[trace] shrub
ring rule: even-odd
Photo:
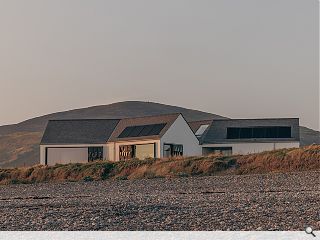
[[[90,176],[85,176],[83,179],[84,182],[91,182],[95,180]]]

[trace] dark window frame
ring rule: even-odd
[[[164,129],[167,124],[168,123],[160,123],[158,124],[152,124],[144,125],[130,126],[126,127],[119,135],[118,138],[122,138],[141,137],[150,136],[159,135],[163,129]]]
[[[184,148],[183,144],[176,144],[168,143],[164,143],[163,146],[163,156],[166,157],[176,157],[183,156],[184,154]],[[170,154],[171,155],[167,156],[165,148],[165,146],[169,146],[170,148]],[[176,147],[181,149],[180,153],[177,152],[179,151],[174,151],[175,146]],[[176,154],[177,153],[179,154]]]
[[[147,145],[153,145],[154,157],[152,158],[156,158],[157,153],[156,152],[157,148],[156,150],[156,143],[143,143],[141,144],[136,144],[120,145],[119,148],[119,160],[121,161],[125,161],[133,159],[137,158],[136,157],[136,146]],[[121,158],[120,152],[121,148],[123,148],[124,147],[130,147],[131,149],[131,156],[130,156],[127,158]]]
[[[103,160],[104,150],[103,146],[96,146],[94,147],[88,147],[88,162],[101,161]]]
[[[227,128],[227,134],[226,138],[229,139],[262,139],[260,138],[267,139],[291,139],[292,137],[292,127],[290,126],[262,126],[260,127],[233,127]]]

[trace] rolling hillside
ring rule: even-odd
[[[157,115],[171,113],[182,113],[187,120],[188,121],[192,121],[212,119],[222,119],[225,117],[209,113],[173,106],[148,102],[128,101],[99,106],[92,107],[56,113],[35,118],[22,122],[18,124],[3,126],[0,127],[0,167],[12,167],[29,166],[38,163],[39,159],[39,146],[38,146],[47,123],[51,119],[73,119],[114,118],[137,117],[144,116]]]
[[[212,119],[221,119],[226,118],[221,116],[209,113],[173,106],[156,103],[133,101],[128,101],[126,102],[122,102],[80,109],[56,113],[34,118],[14,125],[0,126],[0,136],[17,132],[33,132],[37,131],[40,132],[44,130],[48,120],[53,119],[89,119],[102,118],[106,119],[111,118],[139,117],[144,116],[158,115],[172,113],[182,113],[187,120],[188,121],[192,121]]]
[[[48,120],[53,119],[108,118],[116,118],[135,117],[175,113],[179,112],[183,114],[187,121],[193,121],[213,119],[221,119],[226,118],[221,116],[209,113],[173,106],[156,103],[133,101],[128,101],[93,107],[73,110],[69,111],[56,113],[35,118],[14,125],[0,126],[0,167],[12,167],[29,166],[38,163],[39,159],[39,143]],[[301,142],[303,146],[314,143],[320,144],[320,133],[311,129],[301,127]]]

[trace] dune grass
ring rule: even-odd
[[[0,184],[36,183],[43,182],[85,181],[93,181],[111,179],[126,180],[124,179],[163,178],[201,176],[229,174],[261,174],[273,172],[286,172],[301,171],[320,170],[320,145],[312,145],[304,148],[285,149],[255,154],[228,156],[215,155],[196,157],[157,159],[135,160],[119,162],[111,162],[105,161],[83,164],[77,164],[57,165],[49,167],[40,165],[26,168],[0,169]]]

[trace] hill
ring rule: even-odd
[[[0,126],[0,135],[4,135],[19,132],[40,132],[44,130],[48,120],[53,119],[91,119],[100,118],[104,119],[113,118],[138,117],[174,113],[182,113],[187,120],[188,121],[192,121],[214,119],[224,119],[225,117],[213,114],[185,108],[150,102],[130,101],[122,102],[105,105],[91,107],[62,112],[55,113],[35,118],[17,124],[4,126]]]
[[[136,160],[129,161],[111,162],[104,161],[84,164],[79,164],[57,165],[52,167],[42,166],[37,166],[29,168],[7,169],[0,169],[0,184],[50,182],[77,181],[87,181],[111,179],[131,179],[181,177],[214,175],[235,174],[239,175],[246,174],[260,174],[280,172],[316,171],[320,169],[320,145],[313,145],[303,148],[283,149],[279,150],[247,155],[224,156],[216,155],[196,157],[164,159]]]
[[[216,119],[224,119],[225,117],[214,114],[204,112],[180,107],[149,102],[131,101],[122,102],[68,111],[55,113],[35,118],[16,124],[4,126],[0,126],[0,167],[13,167],[30,166],[38,163],[39,159],[39,146],[38,146],[47,123],[51,119],[78,119],[101,118],[116,118],[135,117],[175,113],[182,113],[188,122],[193,121]],[[314,143],[320,144],[320,133],[311,129],[301,127],[301,143],[303,147]]]
[[[126,102],[122,102],[74,110],[55,113],[31,119],[17,124],[4,126],[0,126],[0,167],[9,167],[30,166],[38,163],[39,159],[39,145],[42,135],[47,123],[51,119],[90,119],[102,118],[106,119],[111,118],[118,118],[135,117],[166,114],[171,113],[182,113],[187,121],[193,121],[213,119],[221,119],[226,118],[221,116],[213,114],[185,108],[149,102],[128,101]]]

